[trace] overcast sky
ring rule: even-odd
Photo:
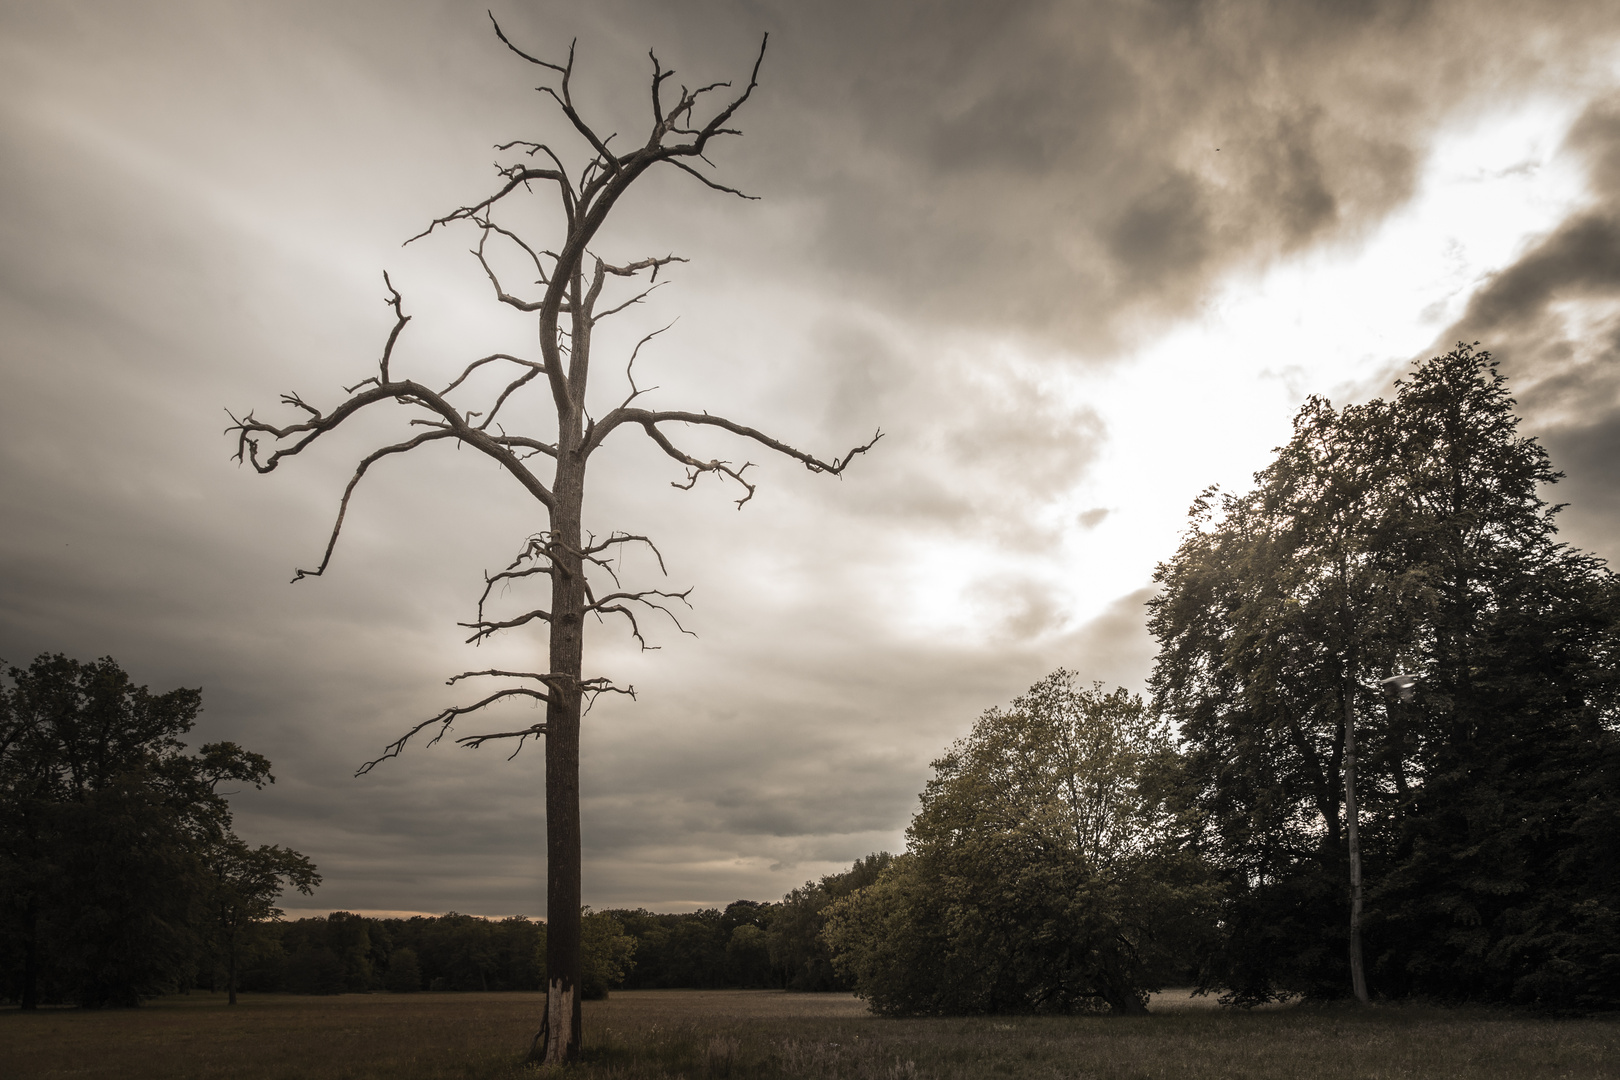
[[[598,404],[623,395],[613,362],[641,335],[679,317],[637,363],[654,405],[717,411],[827,457],[885,430],[876,449],[835,480],[716,441],[714,453],[758,461],[759,495],[740,512],[718,482],[676,492],[678,468],[632,436],[593,463],[586,525],[655,536],[675,587],[692,586],[691,638],[658,625],[644,654],[612,623],[591,629],[586,666],[638,689],[639,701],[602,700],[586,720],[583,772],[586,901],[676,911],[781,893],[876,849],[897,850],[930,761],[974,720],[1058,666],[1139,691],[1153,660],[1141,606],[1200,489],[1246,486],[1310,393],[1342,403],[1379,396],[1410,361],[1474,339],[1503,358],[1528,424],[1564,471],[1565,537],[1612,560],[1620,551],[1620,7],[1608,2],[709,3],[496,1],[495,15],[523,49],[559,60],[578,38],[576,100],[602,130],[644,131],[650,47],[689,84],[746,76],[763,33],[771,34],[758,89],[713,157],[717,178],[761,198],[744,203],[675,173],[647,178],[619,208],[597,248],[617,262],[674,251],[691,261],[598,343]],[[394,365],[429,383],[494,349],[533,354],[533,329],[493,303],[463,231],[400,246],[431,219],[492,190],[494,143],[525,137],[581,150],[534,88],[538,72],[499,45],[479,2],[0,1],[0,658],[111,655],[154,690],[201,685],[206,708],[194,741],[231,738],[273,759],[277,784],[235,797],[241,835],[303,850],[327,879],[307,909],[543,915],[542,754],[418,747],[360,780],[351,773],[407,725],[465,698],[443,679],[472,666],[533,666],[544,638],[517,632],[476,650],[461,642],[483,578],[545,522],[525,493],[480,456],[435,449],[377,467],[357,496],[330,572],[292,585],[292,569],[315,564],[355,459],[399,429],[381,417],[262,477],[231,462],[225,409],[274,417],[283,391],[326,405],[372,369],[390,324],[380,276],[388,270],[413,318]],[[540,244],[555,236],[539,201],[520,218]],[[655,564],[629,559],[630,579],[657,586]]]

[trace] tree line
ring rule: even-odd
[[[1247,493],[1204,492],[1176,553],[1158,568],[1149,626],[1159,645],[1148,704],[1122,690],[1085,689],[1062,670],[979,722],[935,764],[902,854],[873,884],[832,906],[826,933],[836,964],[880,1013],[1141,1011],[1151,990],[1186,978],[1230,1004],[1355,996],[1511,1003],[1562,1011],[1620,1007],[1620,727],[1616,709],[1620,588],[1603,561],[1559,542],[1545,490],[1560,478],[1540,444],[1519,432],[1514,400],[1490,355],[1462,345],[1401,378],[1391,399],[1340,409],[1314,397],[1296,415],[1293,435]]]
[[[804,883],[774,903],[745,900],[688,913],[655,913],[639,908],[582,912],[583,995],[588,999],[605,997],[610,989],[721,988],[766,988],[812,991],[852,989],[852,980],[834,969],[831,948],[822,933],[831,904],[876,881],[892,857],[882,852],[857,861],[849,870]],[[327,916],[258,923],[245,949],[239,984],[244,990],[312,994],[382,991],[534,991],[546,988],[546,922],[519,917],[492,919],[460,914],[387,919],[336,911]]]
[[[41,655],[28,668],[8,667],[0,687],[0,999],[29,1009],[63,1002],[87,1007],[130,1006],[157,995],[198,989],[225,992],[234,1004],[237,990],[322,994],[387,990],[545,990],[547,923],[520,917],[493,920],[464,915],[379,919],[346,912],[285,922],[276,904],[287,887],[309,896],[321,880],[309,858],[282,846],[251,846],[235,834],[225,788],[273,783],[269,760],[229,742],[208,743],[192,752],[182,740],[201,711],[201,691],[183,687],[159,695],[135,684],[111,657],[85,663],[59,655]],[[582,996],[599,999],[612,987],[777,987],[807,990],[848,989],[820,935],[830,903],[874,881],[890,857],[874,854],[843,873],[808,882],[772,904],[739,899],[724,909],[660,915],[641,909],[581,913]]]

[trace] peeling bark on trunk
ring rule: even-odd
[[[579,524],[583,495],[583,467],[577,455],[577,431],[559,439],[559,463],[555,486],[557,507],[553,515],[552,624],[550,638],[550,671],[559,677],[551,683],[551,699],[547,704],[546,767],[547,847],[548,864],[546,961],[547,965],[547,997],[542,1064],[566,1064],[577,1059],[582,1040],[582,1022],[578,991],[582,980],[581,917],[582,896],[579,779],[583,621],[585,601]]]

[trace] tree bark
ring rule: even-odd
[[[540,1063],[548,1065],[568,1064],[578,1059],[583,1033],[579,989],[582,979],[581,932],[581,839],[579,781],[582,655],[583,651],[584,582],[580,540],[584,469],[578,454],[579,437],[576,418],[560,432],[555,486],[556,506],[552,516],[552,614],[550,641],[551,698],[547,705],[546,780],[548,882],[547,889],[547,999]]]
[[[1354,687],[1347,682],[1344,691],[1345,747],[1344,767],[1346,810],[1346,831],[1348,842],[1351,892],[1349,950],[1352,990],[1357,1000],[1363,1004],[1369,1001],[1364,969],[1361,925],[1363,906],[1363,888],[1356,790],[1356,756],[1354,702]]]
[[[25,912],[25,920],[23,981],[20,1004],[21,1010],[32,1011],[38,1009],[38,902],[37,895],[30,895]]]

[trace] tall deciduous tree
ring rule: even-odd
[[[229,1005],[237,1004],[238,962],[244,935],[261,922],[280,919],[284,913],[275,905],[287,885],[308,896],[322,880],[307,856],[278,846],[263,845],[253,849],[234,835],[227,835],[208,847],[204,855],[208,882],[208,904],[226,967]]]
[[[134,684],[110,657],[86,664],[59,655],[41,655],[26,669],[10,668],[0,689],[0,928],[10,940],[3,975],[24,1008],[35,1008],[43,996],[91,1005],[134,1005],[144,996],[189,985],[207,926],[205,853],[234,841],[228,804],[217,788],[225,781],[259,786],[272,780],[267,759],[227,742],[211,743],[190,754],[181,740],[200,709],[200,691],[182,688],[158,695]]]
[[[1614,580],[1597,560],[1556,543],[1553,514],[1539,490],[1557,479],[1543,449],[1518,433],[1512,398],[1488,355],[1461,347],[1417,366],[1391,399],[1335,411],[1326,401],[1311,400],[1296,419],[1294,436],[1246,495],[1199,498],[1179,552],[1160,568],[1150,626],[1162,645],[1152,682],[1158,706],[1181,727],[1187,791],[1202,813],[1205,840],[1228,874],[1228,950],[1217,980],[1244,1003],[1291,992],[1332,997],[1357,984],[1358,946],[1342,912],[1359,909],[1353,824],[1366,866],[1368,975],[1376,992],[1551,999],[1536,979],[1557,967],[1551,955],[1511,960],[1498,948],[1526,918],[1547,930],[1577,921],[1574,876],[1554,862],[1590,863],[1572,836],[1570,791],[1602,789],[1596,773],[1614,754]],[[1377,683],[1399,669],[1419,674],[1421,689],[1410,705],[1382,700]],[[1570,885],[1557,917],[1538,898],[1557,879]]]
[[[1132,694],[1075,687],[1072,674],[1060,670],[1034,686],[1007,710],[991,709],[934,767],[908,832],[909,848],[874,884],[833,905],[826,932],[837,964],[855,977],[856,991],[884,1014],[1063,1013],[1094,1009],[1138,1013],[1214,897],[1200,862],[1177,849],[1171,815],[1153,778],[1170,750],[1167,732]]]
[[[432,728],[437,742],[456,719],[502,700],[526,698],[545,703],[545,722],[458,738],[462,745],[544,736],[546,749],[548,992],[545,1017],[532,1054],[548,1064],[574,1060],[580,1044],[581,928],[579,765],[582,697],[629,690],[582,671],[584,620],[589,616],[622,615],[636,639],[643,640],[636,614],[684,601],[686,592],[621,588],[610,563],[623,547],[651,541],[616,531],[602,538],[583,527],[587,463],[610,436],[623,429],[639,430],[684,470],[683,489],[710,473],[740,486],[739,507],[755,494],[745,464],[697,457],[678,446],[672,428],[714,428],[799,462],[813,472],[837,475],[878,438],[826,461],[743,424],[705,411],[648,408],[631,372],[638,351],[661,331],[645,335],[625,360],[628,388],[620,403],[597,418],[587,412],[595,330],[604,319],[634,307],[649,290],[613,296],[614,284],[650,282],[679,258],[670,255],[613,262],[590,250],[609,216],[632,185],[653,170],[676,169],[718,192],[741,195],[706,172],[707,154],[726,136],[738,135],[732,119],[755,90],[764,44],[741,91],[724,82],[671,89],[672,72],[652,55],[646,134],[620,151],[580,111],[573,92],[574,49],[561,64],[538,58],[510,43],[497,24],[494,31],[511,52],[546,74],[540,90],[567,121],[564,128],[583,148],[583,166],[569,168],[563,152],[541,141],[515,140],[497,148],[511,155],[492,194],[433,221],[421,235],[459,222],[477,231],[475,256],[499,303],[535,317],[539,357],[497,353],[474,359],[452,377],[433,383],[402,375],[393,364],[395,347],[409,320],[400,294],[384,276],[395,320],[375,374],[359,380],[330,411],[290,394],[282,399],[303,417],[285,425],[232,417],[238,458],[267,473],[372,406],[399,406],[412,434],[362,457],[341,499],[336,522],[320,564],[294,578],[321,575],[328,567],[355,489],[374,463],[434,444],[469,447],[497,463],[533,499],[545,521],[506,568],[490,576],[471,628],[474,641],[520,626],[541,625],[549,635],[547,664],[537,671],[471,670],[450,680],[483,677],[520,680],[467,705],[453,707],[405,732],[377,761],[397,755],[416,734]],[[496,218],[511,202],[533,194],[537,186],[554,194],[558,228],[547,240],[531,239]],[[491,589],[538,576],[550,580],[550,603],[501,619],[484,610]],[[517,259],[541,289],[536,296],[507,291],[497,250]],[[486,398],[468,400],[486,369],[509,373]],[[543,391],[544,406],[534,407],[532,391]]]

